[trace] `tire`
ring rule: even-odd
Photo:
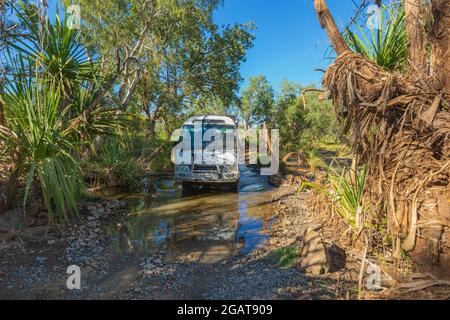
[[[193,186],[193,183],[188,181],[182,181],[182,189],[188,191],[188,190],[192,190]]]
[[[183,197],[187,197],[191,195],[192,193],[192,187],[191,183],[184,181],[182,181],[181,186],[182,186],[181,191],[181,196]]]
[[[228,190],[234,192],[238,192],[238,182],[232,182],[234,183],[229,183],[228,188]]]

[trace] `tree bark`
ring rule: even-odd
[[[408,49],[409,69],[410,73],[417,73],[421,75],[427,74],[427,67],[425,47],[425,39],[424,32],[421,21],[423,21],[422,12],[422,4],[423,0],[405,0],[404,2],[406,22],[406,27],[408,38]]]
[[[12,207],[15,201],[17,190],[18,183],[21,172],[22,167],[21,166],[21,159],[22,161],[21,155],[19,150],[16,154],[15,165],[9,177],[4,190],[3,194],[0,194],[1,198],[0,199],[0,215]]]
[[[432,13],[434,22],[431,29],[430,40],[432,47],[432,75],[442,84],[442,89],[446,94],[448,100],[450,93],[450,52],[449,48],[450,44],[450,0],[432,0]]]
[[[5,124],[4,111],[4,105],[2,101],[1,96],[0,97],[0,125],[4,125]],[[0,89],[0,91],[0,96],[2,93]],[[1,87],[1,83],[0,85]]]
[[[148,136],[149,140],[152,140],[155,135],[155,131],[156,121],[155,117],[153,115],[149,115],[148,118],[148,124],[147,128],[148,132]]]
[[[318,17],[319,23],[320,21],[321,26],[326,32],[330,40],[333,47],[338,55],[344,52],[349,50],[349,49],[337,27],[335,21],[330,13],[325,0],[314,0],[314,7]]]

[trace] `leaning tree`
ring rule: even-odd
[[[352,133],[352,142],[354,149],[364,161],[368,171],[366,194],[378,214],[387,214],[388,227],[392,240],[394,258],[400,259],[402,250],[409,253],[418,266],[441,277],[450,277],[450,211],[449,207],[450,185],[450,114],[449,110],[450,94],[450,0],[404,0],[408,41],[408,71],[405,75],[386,71],[373,62],[350,50],[338,29],[325,1],[314,0],[314,6],[320,23],[338,56],[324,75],[323,84],[327,96],[332,99],[338,115],[345,121],[344,127]]]

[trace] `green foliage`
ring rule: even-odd
[[[293,246],[289,246],[287,247],[281,248],[277,250],[276,249],[275,256],[276,254],[277,263],[281,266],[287,268],[291,268],[296,266],[299,253],[299,251],[297,247]]]
[[[367,210],[364,201],[364,190],[366,179],[366,170],[365,166],[359,169],[356,161],[354,168],[348,169],[344,168],[340,174],[335,171],[330,171],[328,178],[331,185],[331,192],[325,187],[320,186],[314,183],[304,182],[301,187],[302,190],[307,187],[311,187],[316,189],[328,196],[331,200],[336,211],[353,230],[359,234],[364,225],[363,220],[364,222],[363,216]]]
[[[133,53],[133,66],[120,84],[121,89],[113,93],[120,105],[124,93],[133,90],[127,83],[137,77],[136,91],[128,107],[133,112],[145,112],[148,116],[149,122],[158,121],[165,124],[173,121],[186,113],[186,105],[207,99],[220,99],[226,106],[236,100],[236,94],[241,78],[239,69],[247,51],[252,45],[254,37],[251,32],[255,28],[250,24],[238,24],[220,27],[214,23],[213,12],[223,2],[218,0],[206,1],[191,0],[181,1],[175,0],[155,1],[133,0],[125,2],[118,0],[109,1],[91,0],[78,1],[83,9],[83,16],[89,29],[86,33],[95,34],[95,43],[101,55],[108,58],[105,67],[111,69],[115,68],[116,51],[123,62],[139,42],[143,48]]]
[[[130,148],[131,144],[126,142],[123,138],[111,137],[101,143],[99,150],[95,152],[94,156],[85,163],[87,175],[94,187],[113,187],[126,188],[131,191],[139,191],[141,187],[141,182],[143,175],[143,166],[139,158],[135,157],[133,150]]]
[[[26,37],[17,37],[9,40],[9,46],[22,54],[26,59],[29,64],[35,67],[40,76],[44,76],[59,86],[64,98],[68,98],[72,94],[74,89],[79,87],[84,80],[94,80],[97,66],[91,58],[94,53],[91,48],[91,44],[81,34],[78,30],[70,29],[65,22],[68,17],[65,10],[63,20],[57,13],[55,24],[51,23],[48,17],[44,18],[42,22],[39,21],[38,12],[35,6],[29,5],[19,2],[21,7],[14,9],[21,23],[26,29],[28,33]]]
[[[25,40],[17,38],[18,45],[11,45],[15,51],[10,52],[8,59],[13,75],[6,84],[3,95],[4,105],[4,125],[0,131],[0,137],[5,145],[4,154],[16,154],[19,168],[26,173],[26,183],[24,205],[28,199],[32,185],[36,181],[40,186],[50,221],[61,221],[77,215],[77,206],[82,194],[83,186],[79,166],[81,157],[95,135],[113,132],[112,118],[114,110],[101,108],[92,104],[102,86],[97,83],[93,66],[81,53],[87,54],[88,50],[80,35],[65,27],[63,21],[59,19],[52,25],[46,17],[41,27],[37,27],[38,20],[33,6],[29,7],[22,4],[21,9],[17,11],[21,24],[26,25],[31,35]]]
[[[328,167],[320,155],[318,154],[317,149],[313,148],[309,149],[305,148],[302,149],[306,149],[306,153],[308,164],[312,172],[316,172],[318,170],[324,170],[328,169]]]
[[[264,76],[252,77],[248,85],[242,92],[241,101],[236,107],[237,111],[244,126],[250,127],[260,125],[265,122],[269,127],[279,129],[280,137],[280,152],[284,154],[301,149],[307,151],[315,150],[321,141],[332,141],[336,143],[340,141],[340,131],[331,102],[319,100],[319,93],[310,91],[306,93],[306,97],[301,97],[305,89],[314,89],[314,86],[304,87],[299,84],[285,80],[281,83],[279,91],[276,95],[271,85]],[[320,158],[310,153],[313,168],[320,168],[325,166]],[[303,102],[306,98],[306,106]]]
[[[317,93],[307,93],[306,98],[307,102],[306,106],[306,110],[303,110],[304,118],[304,127],[300,134],[303,142],[310,142],[309,144],[315,145],[318,142],[325,139],[329,139],[338,140],[340,131],[340,127],[337,121],[332,105],[330,101],[320,101]]]
[[[241,102],[239,108],[240,115],[245,127],[247,128],[255,125],[259,125],[265,122],[269,125],[272,120],[272,115],[274,111],[274,91],[271,85],[264,76],[260,75],[249,79],[249,83],[246,89],[242,93]]]
[[[335,206],[336,210],[352,228],[356,231],[360,228],[360,221],[364,209],[365,211],[364,204],[363,195],[366,177],[366,169],[364,165],[360,171],[357,169],[351,169],[349,171],[344,170],[340,175],[330,174],[330,181],[333,187],[335,194],[335,198],[337,202]]]
[[[344,37],[347,43],[352,50],[363,55],[376,63],[383,68],[389,71],[398,71],[402,72],[406,70],[408,55],[406,25],[405,14],[403,8],[399,9],[389,9],[385,6],[382,6],[378,27],[366,32],[361,26],[357,26],[357,32],[348,30],[344,33]]]
[[[201,97],[187,103],[186,106],[185,117],[189,117],[197,115],[208,114],[224,115],[228,114],[232,112],[231,108],[225,104],[222,100],[218,98]]]
[[[50,217],[53,218],[55,212],[57,221],[72,215],[77,215],[77,202],[82,188],[79,178],[76,159],[72,154],[79,146],[71,137],[70,132],[66,131],[66,123],[64,113],[60,111],[60,93],[58,88],[39,81],[36,83],[29,81],[24,83],[19,83],[14,87],[10,87],[4,97],[5,103],[5,120],[11,132],[0,136],[5,143],[8,150],[19,150],[21,165],[27,172],[27,183],[25,193],[24,206],[30,191],[34,177],[37,177],[41,186],[44,201]]]
[[[305,97],[306,101],[306,109],[302,95],[304,89],[314,88],[312,86],[304,87],[297,83],[293,83],[285,80],[281,83],[280,90],[277,96],[276,102],[271,124],[273,128],[278,128],[280,132],[280,144],[282,153],[287,153],[292,151],[316,149],[319,142],[323,140],[339,141],[339,127],[330,101],[320,101],[317,92],[307,92]]]

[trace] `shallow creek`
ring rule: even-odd
[[[154,179],[148,183],[148,192],[140,194],[116,194],[111,196],[131,201],[132,207],[127,217],[120,222],[112,224],[108,228],[111,248],[119,254],[136,253],[144,254],[148,252],[161,251],[175,259],[181,256],[193,255],[204,263],[213,263],[225,259],[231,255],[240,252],[246,254],[265,244],[268,240],[268,232],[270,228],[273,215],[272,207],[269,200],[271,189],[266,178],[260,175],[258,170],[242,166],[238,192],[228,192],[217,189],[200,190],[190,191],[187,195],[174,180],[166,178]]]

